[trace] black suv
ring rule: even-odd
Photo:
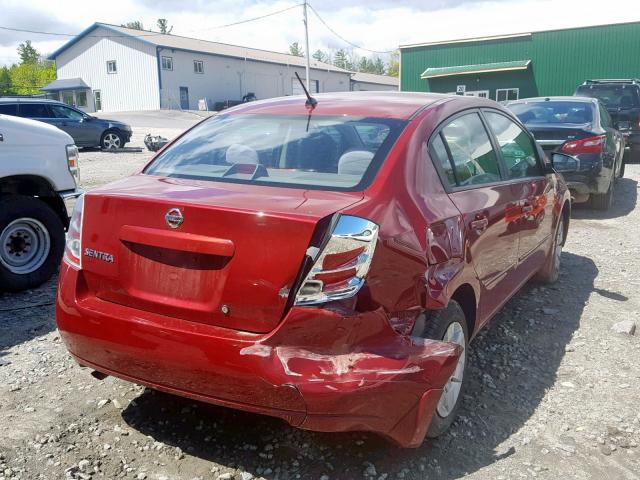
[[[130,126],[121,122],[94,117],[78,109],[69,106],[61,102],[50,100],[30,98],[7,98],[0,98],[0,114],[10,115],[29,118],[51,124],[66,132],[74,139],[74,143],[79,147],[100,147],[104,149],[115,149],[122,148],[131,139],[132,131]]]
[[[575,92],[576,96],[597,98],[605,107],[612,118],[614,125],[624,136],[626,140],[626,146],[629,151],[631,161],[640,161],[640,79],[603,79],[601,80],[588,80],[578,87]]]

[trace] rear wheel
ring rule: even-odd
[[[612,178],[608,189],[606,193],[602,194],[591,194],[591,205],[594,209],[605,211],[610,209],[613,203],[614,191],[614,187],[615,183],[613,178]]]
[[[446,309],[430,311],[424,322],[418,322],[415,327],[419,330],[412,332],[415,336],[454,343],[462,347],[463,351],[459,359],[455,370],[445,386],[428,430],[427,435],[430,438],[438,437],[448,429],[456,417],[467,381],[465,376],[468,354],[468,331],[466,317],[459,303],[451,299]]]
[[[561,258],[564,241],[565,230],[564,227],[564,216],[561,214],[557,225],[553,243],[550,250],[545,264],[541,270],[537,274],[535,279],[541,282],[550,284],[554,283],[558,280],[561,266]]]
[[[18,291],[38,286],[48,280],[57,270],[63,251],[65,238],[64,227],[59,217],[49,206],[39,199],[23,196],[3,197],[0,201],[0,290],[7,291]]]

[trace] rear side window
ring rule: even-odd
[[[576,95],[590,97],[599,99],[608,109],[627,109],[640,107],[640,101],[638,87],[635,85],[619,85],[595,84],[593,85],[583,85],[577,88]]]
[[[498,142],[509,179],[514,179],[541,176],[542,172],[537,159],[536,148],[530,136],[518,125],[503,115],[497,113],[485,111],[485,117]]]
[[[47,104],[31,103],[22,103],[19,107],[19,114],[21,117],[32,118],[52,118],[53,116]]]
[[[478,114],[470,113],[456,118],[443,128],[441,134],[446,143],[454,171],[455,178],[458,186],[481,185],[500,181],[501,177],[496,153],[493,148],[488,134]]]
[[[393,119],[343,116],[338,117],[309,115],[299,116],[236,114],[213,117],[192,129],[164,152],[145,170],[145,174],[225,182],[342,190],[359,190],[369,185],[407,121]]]
[[[17,116],[17,105],[15,104],[0,104],[0,114]]]

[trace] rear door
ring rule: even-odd
[[[547,249],[547,240],[551,235],[553,227],[553,203],[554,189],[544,172],[543,164],[533,139],[527,131],[502,112],[490,109],[484,109],[483,114],[498,144],[499,154],[506,172],[506,178],[515,196],[519,197],[519,208],[515,209],[512,221],[518,224],[519,236],[518,261],[521,265],[517,274],[518,279],[524,280],[537,268],[546,257]]]
[[[517,220],[519,214],[521,189],[503,181],[503,172],[495,149],[479,111],[471,110],[454,117],[446,123],[432,140],[432,146],[438,157],[446,155],[447,159],[438,158],[441,169],[449,161],[451,166],[450,172],[443,172],[455,181],[455,186],[449,188],[451,199],[463,216],[467,238],[468,253],[483,288],[480,303],[483,318],[490,316],[515,289],[511,277],[518,260],[518,238],[520,225]]]

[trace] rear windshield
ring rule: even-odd
[[[187,133],[158,157],[144,172],[153,175],[229,182],[340,190],[360,190],[370,183],[406,122],[398,120],[360,117],[296,116],[246,115],[220,115],[207,120]]]
[[[638,95],[638,87],[631,85],[582,85],[576,91],[576,95],[590,97],[599,99],[608,109],[615,109],[635,108],[640,107]]]
[[[584,124],[593,122],[593,104],[585,102],[559,101],[542,101],[540,102],[532,102],[512,104],[508,106],[518,117],[520,121],[527,125],[546,124]]]

